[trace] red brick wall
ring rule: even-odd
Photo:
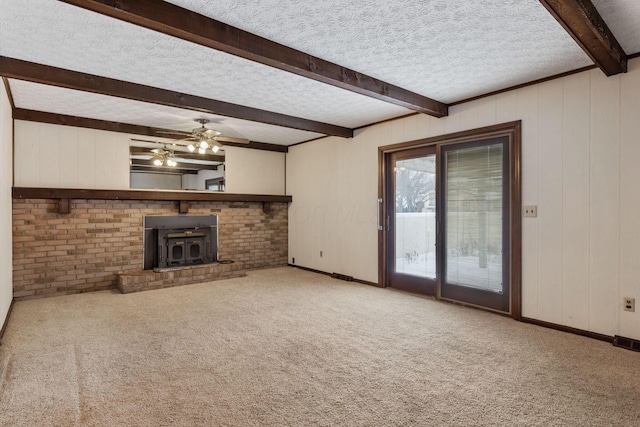
[[[70,214],[57,214],[57,200],[39,199],[13,199],[13,255],[14,297],[18,299],[38,298],[116,288],[117,273],[143,269],[143,217],[147,215],[177,215],[178,209],[176,202],[150,201],[72,200]],[[286,203],[272,203],[270,212],[265,214],[260,203],[189,202],[189,215],[217,214],[219,219],[218,234],[219,258],[242,262],[246,270],[287,265],[288,243],[288,207]]]

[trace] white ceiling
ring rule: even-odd
[[[448,103],[591,65],[590,59],[537,0],[365,0],[361,1],[327,0],[312,2],[304,0],[220,0],[216,1],[170,0],[175,4],[258,35],[442,102]],[[354,128],[411,113],[408,109],[344,90],[182,40],[54,0],[0,0],[0,55],[195,95],[350,128]],[[320,134],[89,93],[12,80],[10,84],[16,107],[148,126],[188,130],[194,127],[192,118],[208,117],[225,136],[243,137],[256,141],[286,145],[317,138]],[[628,55],[640,51],[640,4],[637,0],[593,1]]]
[[[440,101],[448,103],[533,80],[542,75],[547,76],[590,65],[590,60],[556,21],[537,0],[486,0],[482,1],[420,0],[371,0],[359,2],[339,0],[305,1],[288,0],[223,1],[170,0],[170,2],[266,38]]]
[[[622,47],[628,55],[640,52],[640,1],[636,0],[591,0],[597,9]]]

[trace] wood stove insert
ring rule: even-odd
[[[201,216],[181,216],[144,216],[144,269],[167,268],[213,263],[217,262],[217,215]]]

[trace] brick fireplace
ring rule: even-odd
[[[117,288],[119,274],[130,273],[134,276],[144,270],[143,255],[143,217],[177,215],[184,205],[175,201],[153,200],[122,200],[72,199],[64,209],[70,213],[59,213],[63,202],[53,198],[17,198],[14,188],[13,211],[13,251],[14,297],[19,300],[71,294]],[[218,224],[218,258],[233,261],[233,267],[228,265],[215,269],[171,273],[162,279],[161,287],[216,279],[218,272],[224,277],[231,277],[228,273],[287,265],[288,235],[288,202],[269,203],[268,210],[262,202],[203,201],[190,201],[187,216],[216,215]]]

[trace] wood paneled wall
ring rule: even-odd
[[[285,153],[242,148],[238,147],[226,146],[225,151],[225,183],[227,192],[242,194],[260,194],[285,195]]]
[[[12,114],[11,107],[4,84],[0,83],[0,331],[3,327],[12,299],[12,254],[11,239],[12,233],[11,210],[11,191],[13,175],[12,154]]]
[[[21,187],[74,188],[95,189],[130,189],[129,160],[129,148],[130,138],[140,138],[137,136],[113,132],[15,120],[15,185]],[[285,179],[285,153],[242,148],[225,146],[226,182],[227,192],[250,194],[261,194],[284,195]]]
[[[622,311],[622,297],[640,299],[640,182],[640,59],[630,60],[628,73],[607,78],[597,69],[451,107],[449,117],[439,119],[418,115],[362,129],[350,140],[327,138],[291,148],[287,158],[287,191],[293,198],[289,220],[289,261],[305,267],[350,275],[363,280],[377,282],[377,147],[522,119],[523,144],[522,181],[523,205],[538,205],[538,218],[523,218],[523,316],[607,335],[620,335],[640,339],[640,312],[632,313]]]
[[[16,148],[15,153],[15,185],[25,187],[110,189],[129,189],[129,135],[105,131],[16,120],[15,125]]]

